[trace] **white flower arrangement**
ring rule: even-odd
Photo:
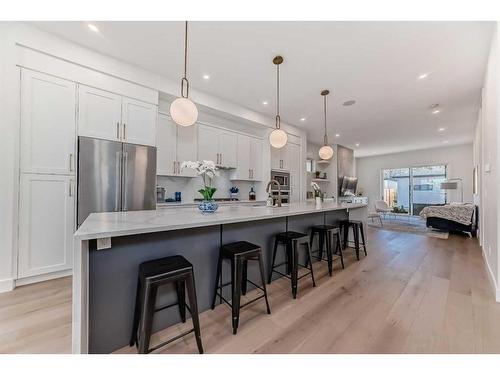
[[[311,187],[313,188],[315,195],[315,197],[321,197],[321,190],[319,186],[316,182],[311,182]]]
[[[205,200],[212,200],[213,195],[217,189],[210,186],[212,185],[212,181],[215,177],[219,176],[218,168],[214,162],[209,160],[204,160],[202,161],[186,161],[182,162],[181,166],[181,170],[187,168],[192,169],[196,171],[197,175],[201,176],[203,180],[204,188],[199,190],[199,191],[203,196]]]

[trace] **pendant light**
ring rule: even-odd
[[[280,99],[279,92],[280,94],[279,77],[279,67],[283,60],[283,56],[277,56],[273,59],[273,63],[276,65],[277,71],[277,108],[275,120],[275,129],[270,133],[269,137],[269,141],[272,147],[280,149],[286,145],[287,141],[287,133],[280,128],[280,118],[279,109]]]
[[[324,145],[320,148],[319,153],[319,157],[324,160],[328,160],[332,158],[333,156],[333,151],[332,147],[328,145],[327,130],[327,95],[329,94],[329,90],[323,90],[321,93],[324,99]]]
[[[181,126],[191,126],[197,121],[198,115],[198,111],[196,106],[189,98],[189,82],[186,76],[187,74],[187,53],[188,31],[188,23],[186,20],[185,25],[184,54],[184,75],[181,81],[181,96],[172,102],[170,108],[170,113],[173,121]]]

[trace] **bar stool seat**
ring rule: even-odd
[[[349,243],[354,243],[354,247],[356,254],[357,260],[359,261],[360,246],[362,245],[365,256],[367,255],[366,242],[365,243],[364,229],[363,222],[358,220],[342,220],[341,224],[344,240],[344,249],[346,249]],[[348,238],[349,230],[351,228],[353,229],[353,233],[354,241],[349,241]],[[360,234],[361,236],[361,243],[360,240]]]
[[[334,225],[315,225],[310,227],[310,238],[309,245],[311,249],[311,253],[313,254],[317,253],[318,255],[314,257],[321,261],[326,261],[328,265],[329,276],[332,276],[333,268],[333,259],[334,255],[332,247],[332,236],[335,236],[337,240],[336,243],[336,249],[335,254],[340,257],[342,268],[344,268],[343,254],[342,251],[341,240],[339,227]],[[314,239],[316,234],[318,234],[318,249],[313,251],[313,245]],[[325,260],[323,257],[323,251],[325,247],[326,242],[326,253],[327,257]],[[306,262],[306,267],[308,264]]]
[[[218,266],[211,309],[214,309],[217,295],[220,299],[220,303],[224,302],[230,306],[232,311],[232,320],[233,334],[236,334],[239,324],[240,308],[244,307],[264,297],[266,303],[267,313],[271,313],[267,294],[262,257],[262,252],[260,246],[244,241],[240,241],[222,245],[219,252]],[[248,261],[254,261],[258,261],[260,272],[262,286],[258,285],[247,278]],[[247,282],[264,292],[262,294],[242,305],[241,302],[241,295],[245,295],[247,290]],[[226,283],[222,283],[222,267],[224,259],[229,260],[231,264],[231,281]],[[222,294],[223,287],[231,285],[232,298],[230,302],[225,299]]]
[[[191,263],[181,256],[177,255],[152,260],[144,262],[139,265],[139,271],[134,316],[133,325],[130,342],[130,346],[137,345],[139,353],[144,354],[151,352],[193,332],[194,331],[199,353],[203,353],[196,295],[193,267]],[[178,305],[182,322],[186,322],[186,307],[191,314],[193,324],[193,328],[174,337],[152,348],[149,347],[152,328],[153,318],[155,313]],[[156,301],[157,293],[159,287],[173,282],[176,286],[177,302],[156,308]],[[186,288],[188,293],[189,306],[186,305],[185,296]]]
[[[287,231],[275,235],[275,240],[272,261],[268,279],[268,283],[271,284],[273,272],[290,279],[291,283],[292,295],[294,299],[296,298],[298,286],[298,280],[306,276],[311,275],[313,287],[316,287],[312,265],[312,259],[309,244],[307,240],[307,234],[293,231]],[[298,247],[299,243],[306,248],[306,252],[307,262],[310,266],[298,264]],[[285,255],[287,259],[286,262],[275,264],[278,247],[280,244],[285,246]],[[310,271],[299,277],[298,272],[299,267],[306,268]],[[276,268],[286,264],[286,274],[276,270]]]

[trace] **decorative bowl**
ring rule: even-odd
[[[202,200],[198,205],[199,210],[203,213],[214,213],[218,208],[218,203],[213,200]]]

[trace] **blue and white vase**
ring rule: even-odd
[[[218,208],[218,203],[217,203],[213,200],[202,200],[198,205],[198,207],[202,213],[214,213]]]

